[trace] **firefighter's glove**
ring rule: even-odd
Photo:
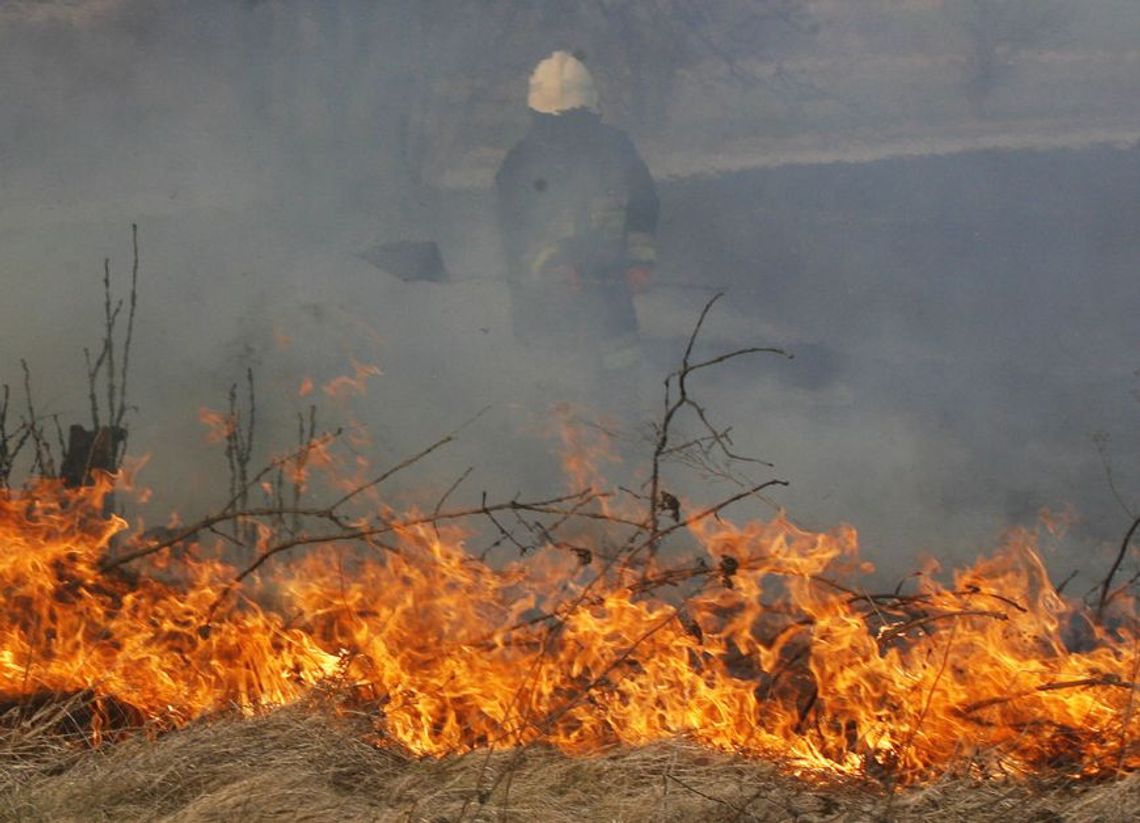
[[[656,261],[656,252],[654,239],[652,235],[646,232],[639,232],[635,231],[628,234],[626,242],[627,269],[626,280],[627,287],[632,294],[639,294],[646,291],[652,278],[653,271]]]
[[[582,279],[577,269],[569,264],[562,263],[557,265],[552,266],[548,269],[550,281],[562,284],[565,289],[578,294],[582,289]]]
[[[636,265],[628,268],[626,274],[626,282],[628,290],[632,294],[641,294],[647,291],[652,280],[653,276],[653,270],[649,266]]]
[[[535,283],[558,284],[572,292],[581,292],[581,277],[576,268],[567,262],[567,258],[560,243],[546,247],[535,254],[531,264],[531,275]]]

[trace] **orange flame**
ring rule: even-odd
[[[394,527],[376,556],[342,542],[327,542],[288,562],[284,553],[245,580],[206,546],[192,544],[162,549],[139,574],[107,565],[124,520],[99,516],[109,478],[94,488],[70,492],[48,483],[0,495],[0,690],[6,698],[86,691],[169,727],[234,705],[247,713],[297,700],[322,684],[339,684],[346,699],[372,708],[378,742],[429,756],[543,740],[573,752],[682,736],[719,750],[776,758],[798,771],[922,780],[958,765],[978,773],[1058,769],[1073,775],[1099,775],[1140,766],[1140,718],[1132,711],[1140,638],[1129,625],[1101,629],[1055,592],[1029,534],[1013,534],[1001,550],[940,584],[924,574],[915,594],[872,594],[861,589],[857,537],[849,527],[821,534],[801,530],[786,519],[738,524],[708,517],[689,527],[704,556],[688,565],[647,569],[638,579],[594,569],[549,547],[526,561],[496,568],[466,552],[464,533],[415,514],[380,513]],[[264,553],[292,538],[265,529],[257,549]],[[1086,635],[1078,646],[1064,640],[1078,628]]]
[[[322,387],[323,392],[332,399],[344,399],[350,396],[365,394],[367,382],[370,378],[381,375],[382,371],[379,367],[371,364],[361,363],[352,357],[351,362],[353,370],[352,375],[342,375],[334,378],[325,383]]]
[[[236,420],[234,415],[203,407],[198,412],[199,421],[207,428],[207,443],[218,443],[223,442],[234,433],[236,426]]]

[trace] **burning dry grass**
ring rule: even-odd
[[[866,590],[854,529],[808,532],[784,516],[735,523],[719,516],[724,508],[781,481],[763,482],[708,506],[680,499],[661,485],[672,417],[689,406],[685,376],[733,355],[690,364],[692,338],[658,431],[649,480],[626,512],[597,473],[598,454],[589,438],[564,437],[566,471],[579,491],[543,500],[445,506],[454,484],[430,512],[393,510],[376,487],[453,439],[454,434],[381,471],[331,451],[335,436],[302,435],[299,450],[248,478],[249,429],[242,436],[234,400],[224,434],[236,477],[228,504],[195,525],[134,534],[104,506],[117,478],[97,472],[88,488],[41,479],[0,496],[0,820],[721,820],[1108,820],[1140,817],[1140,755],[1140,713],[1135,711],[1140,632],[1129,584],[1112,589],[1112,579],[1140,522],[1127,535],[1095,606],[1061,596],[1028,532],[1013,532],[998,551],[940,582],[931,568],[882,594]],[[695,407],[709,434],[679,447],[718,448],[735,460],[726,438]],[[300,487],[316,467],[329,503],[300,505]],[[228,523],[237,549],[198,542]],[[485,553],[504,544],[522,557],[498,566]],[[257,508],[245,498],[259,486],[271,503]],[[483,517],[496,527],[482,535],[469,522]],[[691,559],[657,553],[667,543]]]
[[[366,745],[357,722],[306,706],[296,706],[251,719],[213,719],[149,740],[140,735],[95,749],[82,749],[44,728],[68,710],[64,704],[5,734],[0,743],[0,820],[25,821],[297,821],[568,821],[865,821],[1111,821],[1140,817],[1140,779],[1135,775],[1113,782],[992,780],[984,782],[948,777],[924,788],[885,792],[882,788],[850,783],[806,781],[781,774],[776,764],[719,754],[682,742],[610,750],[588,757],[572,757],[545,746],[436,759],[415,759]]]
[[[790,773],[824,772],[878,786],[929,785],[952,773],[1001,781],[1008,775],[1109,779],[1140,767],[1140,717],[1133,709],[1140,643],[1129,628],[1100,627],[1055,591],[1030,540],[1024,535],[944,586],[930,580],[918,592],[873,595],[839,582],[856,560],[854,533],[813,534],[783,519],[743,526],[681,521],[652,535],[687,526],[711,556],[682,565],[603,575],[548,548],[527,561],[500,570],[472,557],[448,527],[391,519],[370,530],[395,535],[380,561],[365,555],[350,565],[328,545],[276,569],[240,600],[230,599],[244,577],[219,560],[183,558],[179,585],[145,574],[126,574],[106,564],[106,548],[123,521],[102,518],[99,487],[72,493],[49,485],[0,498],[0,581],[6,608],[0,611],[0,670],[12,785],[34,784],[45,767],[63,776],[75,753],[52,742],[59,735],[97,743],[113,741],[123,728],[150,728],[165,747],[199,738],[161,735],[236,711],[252,716],[284,704],[327,706],[358,719],[357,739],[394,752],[436,756],[440,763],[477,763],[485,748],[527,747],[465,786],[511,806],[532,793],[509,794],[506,787],[529,780],[533,752],[552,746],[592,762],[615,746],[666,746],[679,739],[713,750],[767,759]],[[251,766],[286,749],[266,739],[237,771],[243,780],[274,779],[294,767],[280,762],[262,777]],[[661,781],[738,814],[742,803],[664,772]],[[203,751],[202,767],[130,766],[139,775],[200,773],[226,760]],[[680,605],[654,595],[662,587],[697,583]],[[586,774],[583,787],[594,794],[606,780]],[[30,795],[64,798],[68,792],[41,787]],[[534,783],[562,785],[553,775],[534,773]],[[1088,637],[1066,638],[1078,617]],[[242,799],[281,792],[246,787]],[[636,759],[616,772],[650,768]],[[86,696],[60,705],[57,694]],[[400,759],[400,775],[419,774]],[[605,796],[637,793],[611,786]],[[313,752],[296,762],[322,762]],[[285,785],[308,785],[296,774]]]

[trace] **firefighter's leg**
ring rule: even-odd
[[[599,386],[600,401],[604,412],[615,417],[622,429],[632,432],[645,422],[649,413],[647,406],[647,379],[641,341],[636,334],[631,333],[604,342],[600,353]]]

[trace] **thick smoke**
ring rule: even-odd
[[[489,183],[498,160],[526,128],[525,79],[532,64],[554,48],[581,48],[598,77],[607,118],[631,132],[658,178],[663,207],[658,284],[638,305],[646,351],[639,401],[647,418],[705,300],[724,289],[701,338],[704,355],[751,345],[786,347],[796,359],[755,356],[706,373],[694,385],[716,420],[733,425],[738,450],[776,463],[746,470],[792,482],[772,500],[811,528],[851,522],[892,578],[924,551],[955,562],[993,544],[1004,527],[1034,525],[1042,508],[1075,513],[1078,524],[1049,559],[1061,571],[1098,568],[1130,520],[1119,502],[1140,509],[1139,294],[1139,58],[1132,40],[1140,15],[1132,2],[718,2],[646,32],[631,4],[595,4],[613,18],[540,13],[521,3],[470,4],[205,0],[171,2],[7,2],[0,10],[0,234],[0,377],[21,397],[20,357],[29,363],[37,412],[83,423],[88,405],[82,349],[99,344],[104,257],[121,293],[130,271],[130,223],[139,223],[143,265],[131,388],[131,453],[151,455],[142,480],[159,490],[150,517],[175,506],[189,516],[217,504],[226,468],[218,447],[205,445],[198,407],[224,408],[227,389],[253,368],[258,394],[260,459],[293,444],[296,412],[318,401],[322,423],[367,426],[379,462],[407,455],[489,407],[452,449],[407,478],[439,491],[470,465],[469,494],[557,489],[548,437],[550,409],[597,405],[596,385],[573,356],[551,360],[513,341]],[[453,282],[407,284],[360,257],[375,243],[436,239]],[[362,396],[335,396],[320,389],[355,363],[381,367]],[[692,494],[721,495],[724,482],[692,475],[672,481]],[[772,8],[728,38],[739,8]],[[622,452],[644,454],[640,429],[629,425]]]

